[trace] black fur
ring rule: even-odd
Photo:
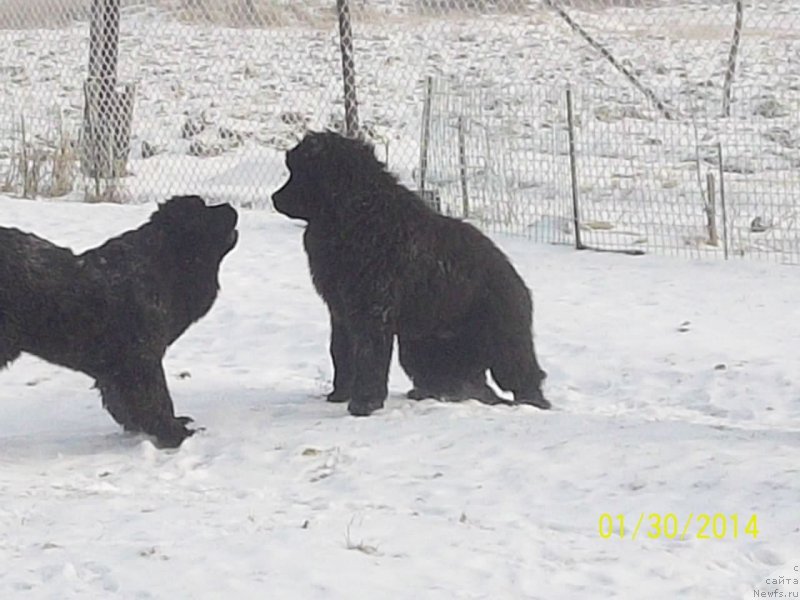
[[[541,383],[545,375],[537,363],[532,340],[532,304],[529,290],[503,253],[481,232],[469,224],[432,212],[416,195],[398,183],[375,156],[371,145],[330,132],[310,133],[285,156],[291,178],[271,197],[276,209],[285,215],[307,221],[304,241],[314,285],[329,307],[332,328],[330,348],[334,366],[334,388],[327,400],[348,403],[353,415],[367,415],[383,406],[394,335],[398,335],[400,363],[414,382],[409,398],[435,397],[447,400],[474,398],[490,404],[503,402],[486,383],[487,368],[501,388],[514,393],[515,401],[549,409],[550,403],[542,396]]]
[[[31,234],[0,226],[0,369],[25,352],[94,377],[105,407],[126,430],[150,433],[161,447],[176,447],[194,431],[186,426],[192,419],[175,415],[161,362],[168,346],[211,308],[218,291],[218,271],[222,258],[237,244],[236,211],[227,204],[208,208],[198,196],[172,197],[152,214],[149,222],[80,255]]]

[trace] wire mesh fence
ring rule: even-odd
[[[798,264],[798,102],[800,90],[800,0],[560,0],[312,0],[300,3],[283,0],[8,0],[0,5],[0,188],[8,194],[138,202],[190,191],[252,207],[269,208],[269,195],[284,179],[283,153],[309,128],[357,129],[375,143],[378,154],[407,183],[439,198],[444,211],[468,216],[487,227],[558,243],[574,243],[572,162],[580,210],[579,231],[586,246],[694,255],[759,257]],[[573,91],[575,153],[570,158],[565,89]]]
[[[494,230],[519,234],[550,243],[576,243],[576,223],[581,242],[588,247],[629,252],[649,252],[700,257],[753,257],[788,263],[800,263],[800,203],[800,156],[795,134],[800,106],[787,104],[784,116],[759,117],[761,88],[738,88],[755,102],[735,102],[735,111],[727,119],[674,105],[675,118],[662,118],[658,109],[613,90],[591,87],[570,90],[559,86],[506,86],[500,94],[490,90],[455,90],[437,81],[431,87],[430,118],[430,147],[425,186],[438,191],[443,212],[473,219]]]

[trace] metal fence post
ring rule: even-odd
[[[358,105],[356,91],[353,40],[349,0],[337,0],[336,4],[339,24],[340,44],[344,90],[345,124],[345,132],[348,137],[357,137],[359,132]]]
[[[574,128],[574,121],[572,95],[571,89],[568,87],[566,91],[567,115],[571,183],[573,210],[573,223],[575,235],[575,245],[576,249],[581,250],[585,248],[581,240],[580,223],[579,198],[576,158]]]
[[[128,152],[130,148],[130,129],[132,117],[134,88],[131,84],[118,89],[117,74],[120,19],[120,0],[93,0],[91,10],[88,75],[84,88],[84,103],[83,144],[81,162],[83,173],[96,179],[117,177],[125,173]]]
[[[426,76],[425,95],[423,101],[422,124],[420,151],[420,156],[418,180],[418,185],[420,193],[424,195],[426,189],[430,139],[431,131],[431,116],[433,85],[433,80],[432,76]]]

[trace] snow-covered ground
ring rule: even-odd
[[[800,570],[799,492],[800,390],[797,349],[800,344],[800,282],[791,268],[765,264],[709,262],[585,253],[496,236],[534,292],[536,345],[549,376],[545,390],[555,410],[412,402],[402,396],[410,383],[394,363],[386,409],[359,420],[322,399],[330,384],[327,312],[311,286],[297,225],[268,211],[242,210],[240,245],[222,264],[222,292],[211,312],[172,347],[165,362],[176,407],[206,428],[175,451],[157,451],[147,439],[122,433],[102,408],[88,378],[25,356],[0,374],[0,598],[323,598],[522,598],[548,600],[572,598],[751,599],[756,591],[800,592],[785,582]],[[80,251],[145,220],[154,205],[124,206],[0,200],[0,224],[23,227]],[[647,518],[634,541],[633,530],[642,513],[674,514],[681,528],[692,515],[685,539],[648,539]],[[727,515],[727,534],[720,540],[694,520],[702,513]],[[604,540],[598,526],[604,512],[615,517],[614,537]],[[754,513],[759,527],[756,540],[743,529]],[[617,514],[625,515],[625,538],[619,539]],[[732,538],[733,514],[738,514],[738,538]]]

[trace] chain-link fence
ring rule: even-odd
[[[425,188],[437,190],[444,213],[472,218],[495,230],[514,233],[551,243],[579,243],[587,247],[633,253],[648,252],[694,256],[755,257],[790,263],[800,263],[800,139],[797,135],[798,102],[787,103],[780,115],[759,116],[763,102],[738,101],[728,119],[693,110],[671,119],[658,118],[657,109],[609,88],[589,87],[572,90],[559,87],[506,86],[500,98],[482,90],[455,90],[435,82],[431,88],[429,135],[431,139],[425,175]],[[751,100],[760,98],[764,88],[739,87],[739,92]]]
[[[375,142],[379,154],[405,182],[441,199],[442,210],[476,219],[485,226],[553,242],[574,243],[576,230],[585,245],[599,248],[728,256],[762,256],[785,262],[800,263],[799,202],[800,0],[689,0],[316,0],[300,3],[285,0],[7,0],[0,5],[0,77],[0,184],[5,193],[139,202],[187,190],[253,207],[269,207],[269,195],[284,179],[283,153],[309,128],[357,129]],[[572,120],[568,118],[566,88],[572,93]]]

